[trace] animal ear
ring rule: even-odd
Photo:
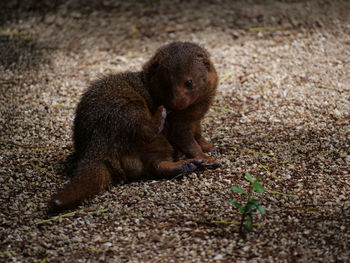
[[[204,59],[203,57],[203,63],[206,67],[208,71],[211,69],[211,63],[209,59],[210,58],[205,57]]]
[[[204,53],[200,52],[202,53],[198,53],[197,56],[199,59],[204,65],[206,67],[209,72],[211,68],[211,62],[208,56],[208,54]]]

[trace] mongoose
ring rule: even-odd
[[[217,168],[220,164],[204,153],[214,148],[202,137],[201,126],[201,121],[213,101],[216,92],[218,81],[217,74],[206,50],[195,44],[187,42],[174,42],[158,49],[154,56],[144,65],[142,71],[113,74],[104,77],[92,83],[84,94],[77,107],[73,130],[73,136],[77,165],[71,182],[60,192],[51,199],[49,206],[51,212],[57,212],[77,205],[84,199],[105,189],[114,181],[127,181],[143,178],[170,178],[180,174],[206,168]],[[176,158],[176,151],[182,152],[188,159],[180,160]]]

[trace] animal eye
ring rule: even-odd
[[[190,79],[186,81],[185,84],[186,88],[189,89],[194,89],[195,88],[195,84],[194,83],[192,80],[193,79]]]

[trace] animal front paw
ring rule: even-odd
[[[208,142],[202,137],[201,137],[197,139],[196,139],[198,143],[201,147],[203,152],[210,152],[214,150],[214,146]]]

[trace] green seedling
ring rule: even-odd
[[[264,194],[264,188],[259,182],[260,178],[255,179],[248,173],[246,173],[245,176],[247,180],[251,183],[251,188],[250,186],[249,193],[240,188],[235,186],[231,187],[232,191],[242,194],[247,195],[247,202],[244,206],[240,203],[232,199],[231,202],[241,213],[241,218],[240,227],[239,231],[242,236],[244,236],[244,230],[243,226],[245,225],[245,230],[251,230],[253,226],[253,217],[257,210],[263,215],[265,214],[265,210],[260,204],[260,200],[252,198],[255,191],[260,194]]]

